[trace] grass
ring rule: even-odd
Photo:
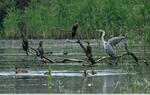
[[[148,0],[131,0],[133,1],[127,0],[110,0],[100,0],[102,1],[96,0],[69,0],[71,1],[65,0],[45,0],[43,1],[31,0],[28,5],[25,9],[26,10],[21,10],[14,7],[11,7],[8,12],[8,14],[4,19],[3,25],[5,30],[3,36],[0,37],[3,38],[19,38],[21,37],[20,32],[24,32],[29,38],[53,38],[51,39],[60,38],[67,38],[69,34],[67,32],[61,31],[56,28],[60,27],[63,28],[67,30],[71,30],[72,27],[75,22],[79,22],[79,26],[78,33],[83,38],[89,38],[87,39],[95,38],[99,38],[99,33],[95,32],[95,30],[100,28],[106,30],[106,38],[123,35],[128,37],[128,38],[136,41],[141,39],[144,40],[149,43],[149,38],[150,32],[148,31],[149,27],[150,24],[148,19],[150,18],[149,7],[150,1]]]
[[[50,93],[51,83],[51,74],[52,68],[51,70],[51,66],[50,64],[48,71],[49,69],[48,74],[48,78],[47,76],[48,84],[48,90]]]

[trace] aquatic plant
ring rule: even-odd
[[[48,89],[50,93],[51,83],[51,74],[52,68],[51,70],[51,65],[49,65],[48,74],[47,78],[48,82]]]

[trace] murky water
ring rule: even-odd
[[[21,40],[0,40],[0,93],[150,93],[150,68],[143,63],[143,59],[145,59],[149,65],[150,52],[149,46],[146,47],[144,53],[143,45],[139,44],[132,44],[129,49],[135,53],[138,57],[139,61],[139,65],[135,64],[133,59],[129,56],[124,57],[117,61],[118,64],[116,65],[116,61],[105,60],[98,63],[93,67],[88,66],[89,63],[87,62],[85,67],[82,66],[83,63],[79,63],[75,62],[69,63],[70,62],[64,63],[44,64],[39,58],[34,57],[34,52],[27,57],[25,53],[21,48]],[[83,51],[78,44],[66,42],[66,40],[44,40],[44,44],[43,44],[45,52],[53,52],[53,54],[48,53],[46,56],[54,60],[61,60],[65,58],[86,59],[86,57]],[[93,53],[95,59],[96,59],[103,55],[106,55],[102,48],[101,49],[95,40],[91,40]],[[13,68],[14,66],[19,68],[28,70],[28,73],[22,73],[16,74]],[[117,54],[121,54],[125,52],[123,44],[119,44],[117,50]],[[37,48],[40,40],[32,40],[31,47]],[[49,65],[51,68],[51,76],[49,80],[49,75],[45,75],[44,73],[49,71]],[[83,74],[84,70],[87,70],[88,76],[84,78]],[[68,52],[68,55],[63,55],[63,51]],[[92,69],[97,73],[94,75],[92,75]],[[109,65],[110,61],[113,65]]]

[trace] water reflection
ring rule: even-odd
[[[50,64],[43,64],[40,59],[35,59],[35,56],[32,55],[28,56],[21,50],[21,41],[19,40],[9,40],[7,41],[0,41],[0,78],[1,76],[0,83],[0,93],[113,93],[130,92],[130,93],[138,91],[144,92],[149,91],[149,79],[150,75],[149,73],[150,69],[148,68],[144,65],[137,66],[133,66],[129,64],[131,60],[129,60],[126,58],[121,61],[122,63],[118,65],[112,66],[105,65],[101,63],[100,64],[95,66],[94,69],[97,73],[93,76],[89,67],[87,71],[89,75],[89,76],[85,77],[83,76],[84,68],[81,63],[64,63],[54,64],[52,65],[51,80],[48,80],[48,76],[43,73],[48,72],[48,68]],[[63,59],[64,57],[61,52],[62,49],[67,49],[68,54],[67,57],[76,58],[81,58],[85,59],[86,58],[81,48],[76,44],[66,43],[65,40],[44,40],[44,48],[46,52],[51,51],[52,48],[55,48],[52,55],[45,55],[47,56],[56,59]],[[92,40],[93,41],[92,46],[94,53],[96,59],[100,54],[103,54],[103,51],[97,52],[98,48],[96,41]],[[12,68],[15,66],[19,68],[26,68],[28,69],[28,73],[24,73],[16,74],[15,73]],[[35,40],[33,45],[36,48],[38,45],[39,40]],[[140,82],[144,82],[144,86],[141,86]],[[144,55],[136,53],[138,54],[140,58]],[[143,87],[143,90],[139,90],[142,88]],[[89,63],[84,63],[87,64]],[[137,88],[139,87],[140,89]]]

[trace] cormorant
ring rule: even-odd
[[[92,65],[96,64],[96,63],[92,57],[93,56],[92,53],[92,49],[88,40],[87,43],[88,44],[86,50],[87,54],[89,55],[89,59],[92,64]]]
[[[87,45],[88,43],[87,48],[87,52],[90,54],[92,54],[92,49],[89,42],[87,40]]]
[[[38,52],[37,56],[40,56],[42,60],[44,54],[43,45],[43,41],[40,41],[39,45],[38,49],[37,47]]]
[[[26,39],[22,33],[22,42],[23,40],[22,45],[23,49],[26,53],[28,55],[29,46],[27,38]]]
[[[76,33],[78,28],[78,23],[75,23],[72,29],[72,38],[75,38]]]

